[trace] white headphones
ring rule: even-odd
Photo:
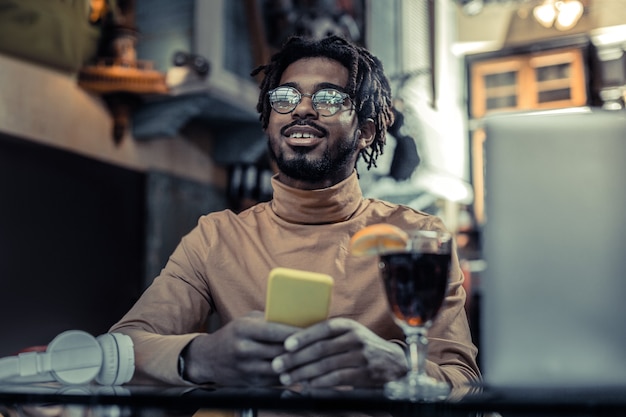
[[[17,383],[50,382],[57,381],[67,385],[86,384],[93,380],[102,385],[120,385],[130,381],[134,372],[134,356],[133,343],[129,336],[117,333],[106,333],[96,338],[86,332],[77,330],[69,330],[58,335],[49,344],[45,352],[28,352],[0,359],[0,382]]]

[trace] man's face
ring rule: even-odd
[[[347,99],[338,112],[330,116],[322,116],[314,109],[311,96],[303,96],[300,102],[291,113],[282,114],[272,110],[266,131],[269,141],[269,151],[279,170],[279,181],[298,188],[311,189],[328,187],[346,178],[351,174],[360,150],[365,145],[359,139],[357,117],[351,100]],[[302,94],[312,95],[323,88],[334,88],[342,92],[348,81],[348,70],[339,62],[325,58],[316,57],[298,60],[287,67],[283,73],[280,82],[281,86],[287,85],[295,88]]]

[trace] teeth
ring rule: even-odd
[[[293,133],[289,136],[292,138],[312,138],[316,137],[312,134],[308,133],[304,133],[296,132],[298,133]]]

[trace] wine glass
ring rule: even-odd
[[[436,380],[425,373],[425,362],[428,342],[427,333],[443,302],[447,288],[451,259],[452,237],[449,232],[415,230],[408,232],[409,238],[406,248],[380,254],[379,267],[384,284],[388,301],[394,320],[403,329],[409,349],[408,355],[410,370],[402,379],[385,384],[385,392],[388,397],[416,401],[425,401],[445,398],[451,390],[447,383]]]

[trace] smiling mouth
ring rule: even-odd
[[[307,133],[294,133],[286,137],[286,143],[293,147],[309,147],[314,146],[321,142],[322,137]]]
[[[308,138],[318,138],[320,137],[311,133],[295,132],[293,133],[291,133],[288,137],[293,139]]]
[[[294,127],[287,129],[284,133],[285,141],[289,146],[296,147],[310,147],[315,146],[322,141],[324,136],[323,132],[317,130],[309,127],[301,127]]]

